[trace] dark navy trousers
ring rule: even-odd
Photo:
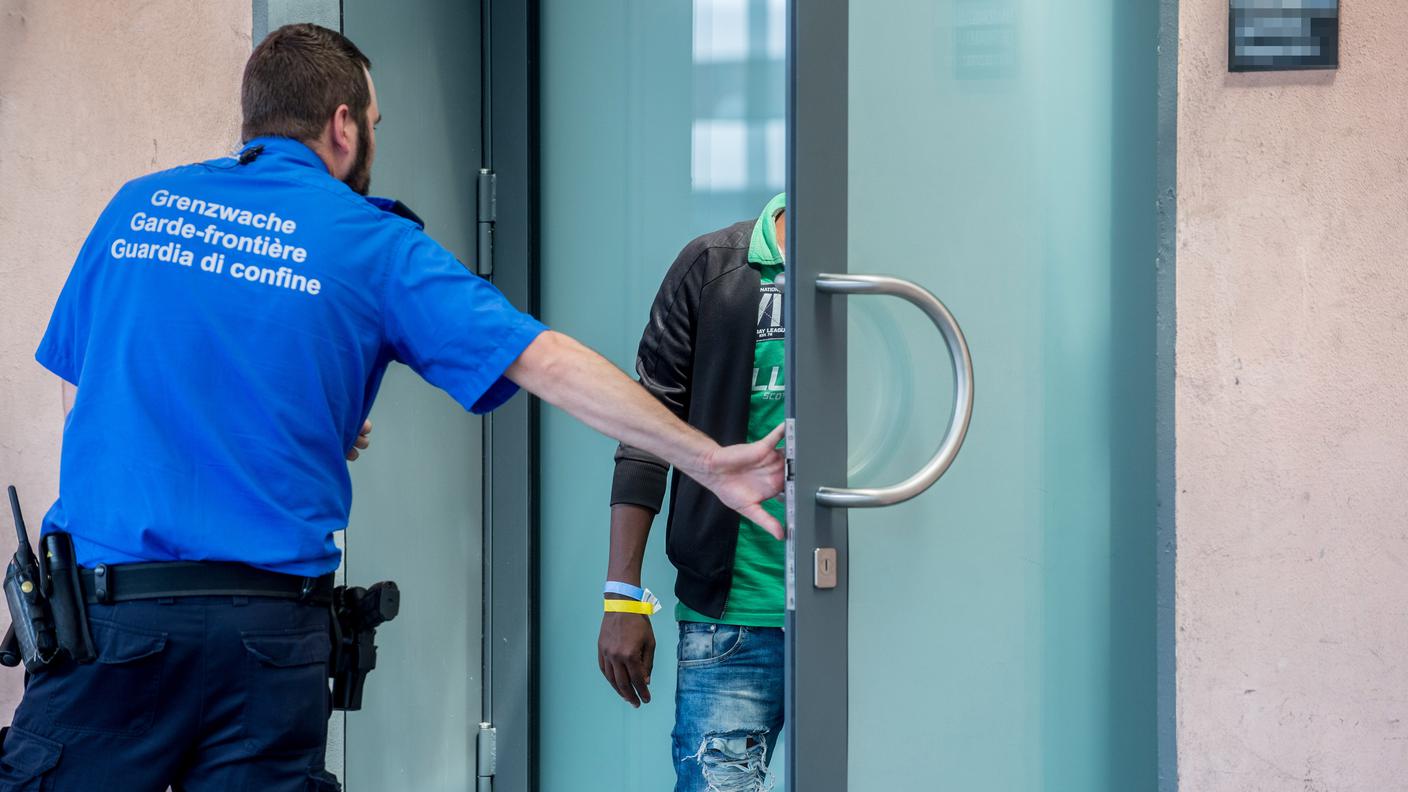
[[[328,607],[257,597],[188,597],[90,606],[91,628],[99,659],[88,665],[69,664],[32,675],[0,749],[0,792],[163,792],[169,787],[176,792],[336,792],[339,783],[323,769],[330,703],[327,674],[331,643]]]

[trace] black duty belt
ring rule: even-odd
[[[332,573],[319,577],[303,577],[264,570],[237,563],[219,562],[168,562],[106,565],[80,570],[81,585],[87,602],[92,604],[196,596],[232,596],[265,597],[296,600],[318,605],[329,605],[333,599],[334,577]]]

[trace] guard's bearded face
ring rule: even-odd
[[[371,139],[370,124],[364,124],[358,137],[357,149],[352,166],[344,182],[356,192],[364,196],[369,194],[374,143]]]
[[[375,154],[375,128],[381,117],[374,83],[371,78],[370,73],[366,72],[370,100],[364,117],[357,126],[358,137],[356,150],[351,168],[343,181],[356,192],[364,196],[368,194],[370,189],[371,169]]]

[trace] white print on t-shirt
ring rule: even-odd
[[[785,331],[783,309],[783,293],[781,287],[774,282],[765,282],[760,285],[760,299],[758,311],[756,338],[758,342],[785,338]]]
[[[138,210],[129,219],[127,226],[131,231],[164,235],[175,239],[164,243],[116,238],[109,247],[109,255],[115,260],[141,260],[170,263],[190,268],[196,265],[196,252],[185,247],[183,240],[201,244],[213,249],[199,259],[200,271],[219,275],[224,274],[238,280],[315,295],[321,294],[322,285],[319,279],[300,274],[289,264],[304,264],[308,257],[307,248],[286,242],[282,237],[265,234],[253,235],[222,230],[213,222],[200,226],[183,216],[169,217]],[[154,207],[172,208],[184,213],[291,236],[297,232],[297,222],[270,212],[261,213],[182,195],[161,189],[152,194],[150,201]],[[241,260],[230,261],[228,257],[248,255],[272,260],[277,266],[266,266]]]

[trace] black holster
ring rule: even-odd
[[[52,532],[41,539],[41,552],[37,558],[25,548],[25,552],[17,552],[8,565],[3,587],[13,623],[0,644],[0,665],[14,666],[22,662],[30,673],[70,660],[81,663],[92,662],[96,657],[71,537],[66,533]]]
[[[42,563],[47,565],[46,591],[60,651],[76,662],[87,663],[94,661],[97,656],[90,630],[86,601],[81,584],[71,536],[65,533],[54,532],[42,537],[43,557]]]
[[[329,663],[329,674],[332,680],[332,705],[335,710],[353,711],[361,709],[366,676],[376,665],[375,633],[378,626],[395,618],[399,611],[399,589],[393,581],[382,581],[368,588],[342,586],[335,589],[332,606],[332,656]]]

